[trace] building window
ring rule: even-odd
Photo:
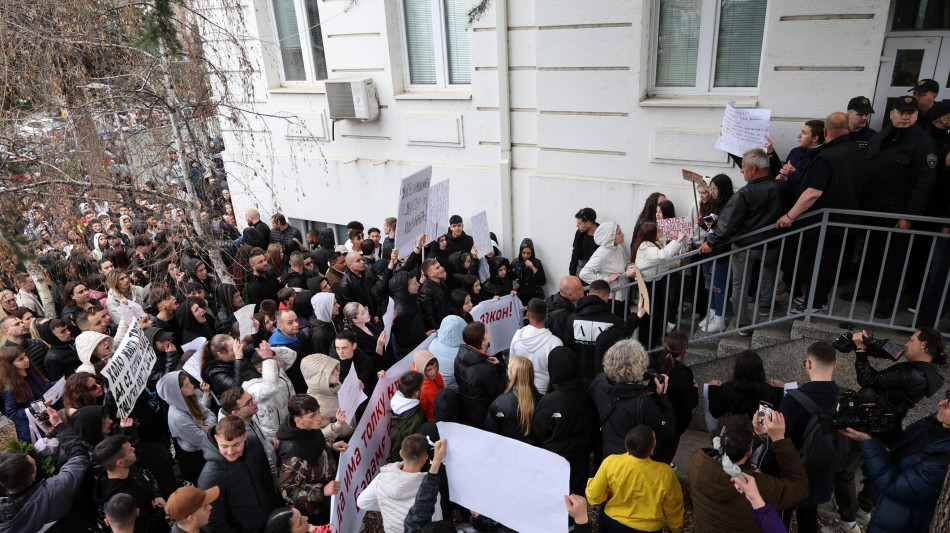
[[[655,50],[652,87],[658,93],[687,93],[744,92],[757,87],[767,5],[767,0],[657,0],[655,27]]]
[[[402,20],[405,38],[405,61],[409,86],[436,87],[471,84],[470,73],[467,8],[467,0],[403,0]]]
[[[320,21],[317,4],[319,0],[272,0],[273,13],[279,44],[282,68],[282,81],[287,82],[309,82],[328,79]]]

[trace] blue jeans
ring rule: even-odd
[[[717,316],[724,316],[724,310],[727,292],[725,291],[727,278],[729,261],[728,258],[707,262],[702,264],[703,273],[706,280],[705,286],[708,291],[711,284],[710,310],[715,312]]]

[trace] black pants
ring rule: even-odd
[[[790,526],[793,513],[797,515],[798,533],[818,533],[818,517],[817,506],[807,506],[794,509],[787,509],[781,513],[782,519],[787,529],[790,530]]]
[[[879,309],[886,305],[892,307],[896,302],[904,263],[907,258],[909,238],[906,234],[887,232],[878,230],[871,233],[864,261],[860,291],[864,296],[873,297],[879,280],[880,282],[880,291],[878,295]],[[866,221],[869,226],[882,228],[894,226],[894,221],[890,219],[873,219]],[[894,309],[882,309],[889,312]],[[888,235],[891,239],[888,244]],[[885,246],[887,249],[885,258]]]
[[[190,482],[195,486],[205,463],[205,460],[201,451],[186,451],[180,448],[176,440],[175,445],[176,460],[178,464],[182,479]]]
[[[843,231],[829,228],[825,236],[825,243],[823,247],[821,261],[818,267],[818,276],[815,287],[813,306],[819,308],[828,303],[830,290],[834,282],[843,243]],[[796,284],[800,284],[812,277],[814,269],[814,260],[817,255],[818,241],[820,233],[818,229],[805,232],[802,242],[802,251],[799,272],[796,278]],[[797,295],[802,295],[800,291]]]

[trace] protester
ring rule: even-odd
[[[210,409],[212,402],[209,384],[200,383],[201,394],[199,399],[191,377],[184,371],[176,371],[167,374],[158,382],[157,391],[160,397],[169,405],[168,416],[168,427],[174,440],[177,461],[182,477],[194,484],[197,480],[204,465],[201,444],[206,432],[216,424],[217,418]]]
[[[531,361],[534,372],[534,385],[542,395],[547,391],[549,382],[548,369],[548,357],[552,349],[563,345],[560,339],[553,335],[551,331],[545,328],[545,319],[548,311],[544,301],[539,298],[533,298],[527,304],[526,317],[529,324],[517,331],[510,342],[509,357],[522,356]]]
[[[3,413],[13,421],[15,426],[17,439],[24,442],[32,442],[30,428],[34,422],[30,419],[41,415],[42,411],[37,412],[36,402],[40,403],[39,409],[46,410],[44,395],[51,385],[42,373],[27,356],[23,347],[7,346],[0,350],[0,377],[3,383]]]
[[[599,246],[579,274],[580,279],[587,283],[591,283],[596,280],[602,280],[610,284],[610,288],[614,289],[624,285],[635,276],[634,269],[628,266],[628,256],[621,246],[624,241],[624,235],[619,226],[614,222],[605,222],[598,227],[594,235],[595,241]],[[619,301],[625,301],[625,294],[621,291],[615,294],[614,298]]]
[[[137,460],[134,448],[127,437],[119,434],[105,439],[96,446],[93,452],[93,461],[102,469],[95,478],[93,501],[98,507],[104,507],[111,497],[119,493],[128,494],[134,498],[140,514],[134,528],[137,533],[152,532],[168,532],[169,527],[165,519],[164,506],[166,502],[151,479],[140,469],[134,466]]]
[[[166,514],[175,524],[172,528],[171,533],[198,533],[209,523],[212,505],[219,498],[220,492],[218,486],[210,487],[206,490],[186,486],[178,489],[168,498],[165,507]]]
[[[651,363],[650,367],[660,374],[668,376],[669,382],[667,394],[672,404],[675,416],[676,437],[662,446],[658,446],[654,454],[655,460],[666,463],[672,463],[682,435],[689,427],[692,420],[692,412],[699,402],[699,395],[698,386],[689,367],[684,364],[684,359],[688,351],[688,338],[685,332],[678,330],[673,330],[668,333],[663,345],[663,351]]]
[[[524,357],[514,356],[509,359],[508,374],[509,381],[504,393],[496,398],[489,406],[487,415],[482,427],[486,430],[533,445],[537,443],[536,437],[532,433],[532,424],[535,408],[541,396],[536,387],[532,362]]]
[[[446,387],[457,391],[458,387],[455,378],[455,360],[463,340],[462,333],[467,324],[465,320],[453,315],[445,317],[440,325],[437,336],[429,346],[429,350],[438,360],[439,373]]]
[[[783,383],[777,380],[766,381],[764,367],[760,356],[752,350],[744,350],[737,355],[731,380],[724,383],[720,380],[710,380],[708,390],[708,407],[710,414],[717,419],[725,414],[736,413],[750,415],[754,412],[758,411],[760,403],[765,402],[775,409],[779,408],[784,392]]]
[[[536,257],[533,239],[524,238],[519,247],[519,256],[511,265],[513,282],[518,284],[515,289],[524,306],[533,298],[544,299],[544,287],[546,279],[542,262]]]
[[[334,418],[339,408],[338,391],[341,385],[340,378],[340,361],[323,354],[314,354],[304,358],[301,364],[301,370],[308,386],[307,393],[319,402],[322,424],[321,428],[328,438],[342,438],[349,437],[353,432],[353,428],[348,425],[347,421]]]
[[[461,399],[461,413],[466,424],[479,428],[483,425],[491,402],[504,391],[507,369],[500,360],[486,352],[489,345],[489,330],[480,322],[474,322],[464,327],[462,334],[463,341],[454,362],[454,374]]]
[[[260,377],[260,375],[245,357],[240,341],[235,340],[226,335],[220,334],[212,337],[209,341],[205,343],[201,351],[201,379],[209,384],[213,393],[219,396],[226,390],[232,387],[240,385],[246,381]]]
[[[423,373],[416,371],[408,371],[397,380],[397,390],[391,400],[391,406],[387,413],[392,422],[390,433],[392,445],[390,453],[390,460],[398,459],[398,452],[404,438],[417,432],[420,426],[427,421],[427,415],[420,404],[420,400],[424,381]]]
[[[423,375],[424,379],[420,395],[420,405],[425,413],[428,420],[433,420],[433,405],[435,398],[439,391],[445,388],[444,381],[440,372],[440,366],[439,361],[429,350],[418,350],[413,356],[413,363],[411,370],[419,372]]]

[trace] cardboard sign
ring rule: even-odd
[[[716,148],[740,157],[748,150],[758,148],[764,148],[765,138],[769,133],[769,125],[771,113],[771,109],[745,108],[734,108],[735,101],[729,101],[725,110],[721,128],[721,132],[715,144]]]
[[[156,356],[142,329],[137,322],[133,322],[119,344],[110,360],[101,372],[107,381],[116,400],[119,418],[128,417],[137,399],[146,386],[148,377],[156,361]]]
[[[496,300],[491,299],[481,303],[473,308],[470,313],[475,320],[484,323],[489,332],[490,345],[488,352],[493,355],[510,347],[510,343],[515,333],[521,326],[523,306],[519,298],[515,296],[509,295]]]
[[[683,180],[690,181],[698,185],[704,185],[705,183],[703,176],[695,172],[684,169],[682,169]]]
[[[394,246],[398,250],[401,257],[407,256],[414,250],[417,238],[427,230],[427,211],[432,167],[428,166],[423,169],[401,180],[395,240]]]
[[[486,254],[491,252],[492,246],[487,218],[487,212],[484,211],[471,217],[472,234],[474,245],[477,249],[479,258],[484,258]]]
[[[665,238],[670,241],[675,239],[680,231],[688,236],[693,232],[693,222],[687,217],[676,217],[678,218],[664,219],[659,219],[656,221],[658,228],[662,231]]]
[[[358,495],[365,489],[387,461],[392,443],[390,438],[392,421],[386,413],[390,406],[391,399],[398,389],[397,384],[398,379],[411,368],[414,353],[419,350],[426,349],[438,335],[434,333],[389,369],[384,377],[379,380],[372,394],[365,410],[349,441],[349,448],[340,454],[336,479],[341,482],[339,493],[332,497],[330,511],[331,518],[330,530],[335,533],[358,533],[366,511],[358,508],[356,503]]]
[[[449,190],[450,180],[445,180],[429,188],[427,211],[426,245],[431,242],[437,240],[440,235],[448,232],[450,214],[449,213]]]
[[[640,297],[644,299],[644,306],[647,314],[651,314],[651,303],[648,289],[642,273],[639,268],[634,265],[635,275],[638,287]]]

